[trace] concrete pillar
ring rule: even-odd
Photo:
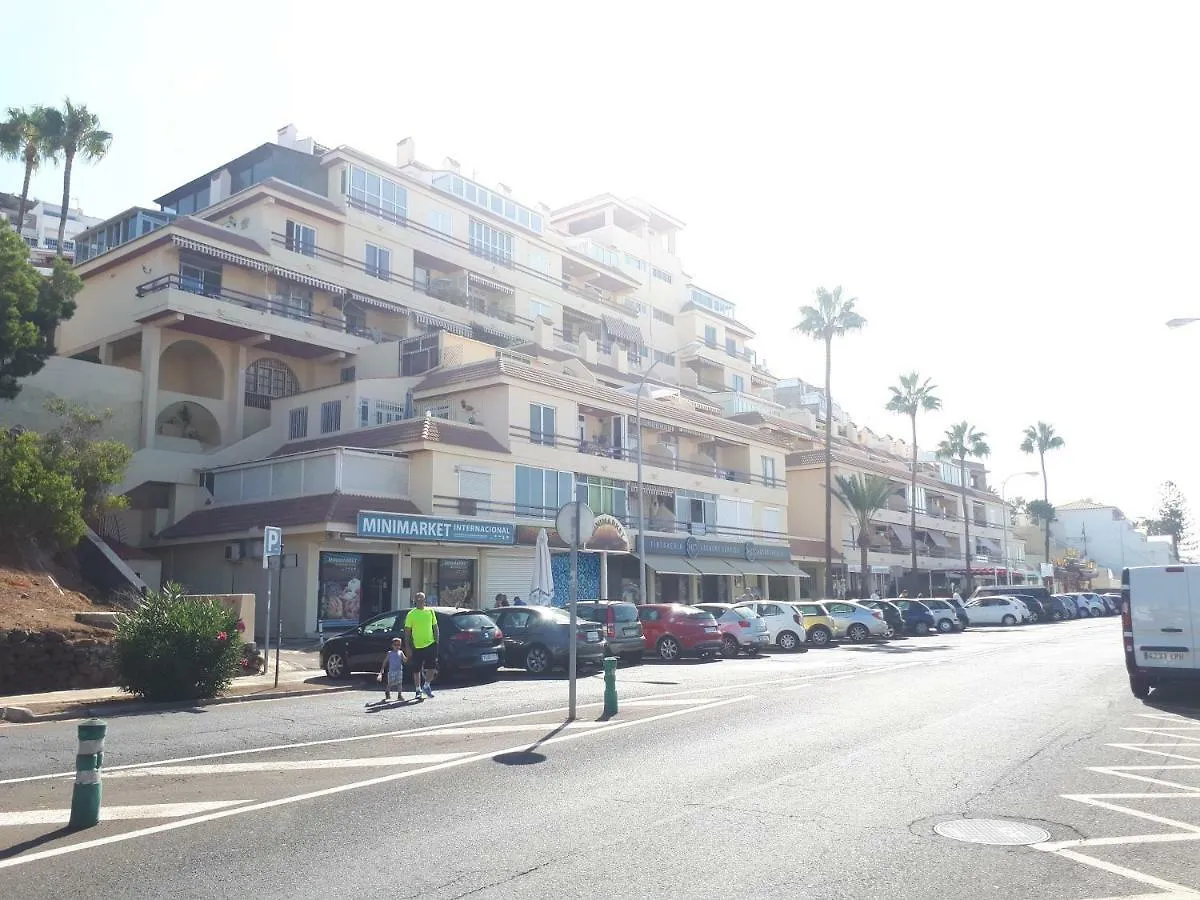
[[[106,365],[113,365],[113,351],[114,343],[105,341],[101,343],[99,347],[99,355],[101,364]]]
[[[770,577],[765,575],[764,576],[760,576],[762,580],[761,582],[762,588],[761,594],[764,602],[770,600]]]
[[[142,331],[141,356],[141,370],[143,375],[142,398],[142,422],[141,447],[153,447],[156,418],[158,413],[158,394],[159,366],[162,350],[162,329],[154,326],[145,326]]]
[[[235,443],[243,438],[245,424],[245,392],[244,388],[245,370],[247,366],[247,347],[240,344],[232,344],[230,351],[227,369],[225,389],[230,427],[228,434],[223,435],[223,443],[227,445]]]
[[[608,558],[608,553],[602,550],[599,555],[600,577],[599,599],[609,599]]]

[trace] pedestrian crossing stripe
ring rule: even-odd
[[[164,818],[180,818],[256,802],[251,799],[236,800],[120,806],[103,806],[101,812],[101,821],[128,820]],[[28,825],[66,825],[69,821],[70,813],[69,809],[45,809],[25,811],[0,812],[0,827]]]

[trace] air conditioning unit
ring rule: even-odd
[[[224,560],[231,562],[241,561],[244,555],[242,542],[232,542],[224,544]]]

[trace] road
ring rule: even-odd
[[[66,884],[90,884],[95,894],[121,898],[222,897],[249,891],[257,898],[314,896],[523,898],[599,896],[853,898],[1090,898],[1200,895],[1200,705],[1188,695],[1137,703],[1126,687],[1115,618],[904,640],[885,644],[707,663],[649,664],[620,669],[621,711],[609,721],[601,718],[601,680],[581,681],[579,719],[564,722],[565,682],[513,673],[490,685],[445,687],[434,699],[369,713],[370,690],[110,719],[105,766],[105,821],[73,834],[59,826],[71,792],[75,730],[68,722],[0,727],[0,880],[22,898],[60,897]],[[934,827],[961,818],[1004,820],[1045,829],[1018,847],[973,843],[941,836]]]

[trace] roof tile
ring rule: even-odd
[[[383,449],[401,444],[422,442],[447,444],[474,450],[507,454],[509,450],[488,432],[479,427],[428,416],[408,419],[395,423],[348,432],[332,434],[313,439],[290,442],[281,446],[272,456],[281,456],[339,447],[365,449]]]
[[[421,512],[410,500],[335,493],[276,500],[211,506],[191,513],[158,534],[159,539],[168,540],[184,538],[239,534],[268,524],[285,528],[335,522],[354,522],[360,510],[415,514]]]

